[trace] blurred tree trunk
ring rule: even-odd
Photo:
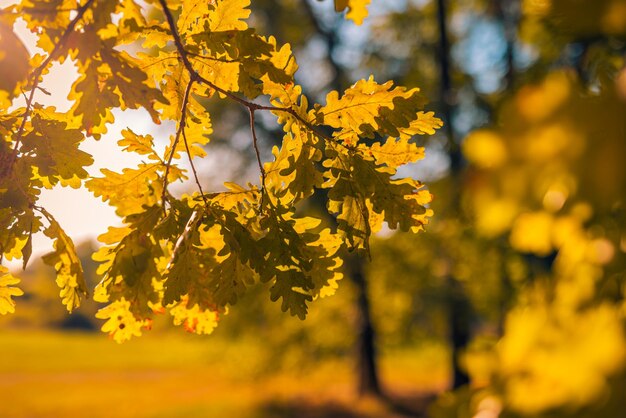
[[[355,253],[348,256],[346,263],[346,275],[354,286],[356,294],[356,314],[355,327],[356,341],[355,346],[356,358],[357,390],[360,395],[365,395],[379,397],[383,396],[379,381],[379,376],[377,364],[376,342],[376,332],[373,324],[368,293],[367,278],[363,268],[364,258]],[[333,58],[337,43],[337,36],[335,30],[325,30],[320,23],[307,0],[303,0],[303,4],[316,33],[324,39],[327,49],[327,60],[334,73],[328,85],[329,89],[342,92],[346,86],[344,81],[347,78],[343,70]],[[320,206],[325,207],[326,202],[320,202]]]
[[[468,345],[471,337],[470,330],[471,305],[463,287],[452,275],[447,276],[449,291],[448,306],[448,316],[450,331],[450,336],[452,347],[452,374],[453,372],[452,388],[455,389],[460,387],[469,383],[469,377],[465,371],[460,367],[460,356]]]
[[[514,51],[515,41],[519,16],[519,9],[520,7],[519,0],[492,0],[492,13],[495,18],[501,20],[504,30],[506,45],[506,69],[505,78],[507,90],[512,91],[514,86],[515,78]]]
[[[355,346],[356,352],[357,390],[360,395],[371,395],[379,397],[382,395],[378,374],[377,355],[375,342],[376,334],[372,321],[369,298],[368,295],[367,277],[364,273],[363,268],[363,258],[356,254],[352,254],[347,261],[348,277],[355,286],[357,299],[356,302],[356,328],[357,338]]]
[[[520,0],[492,0],[492,13],[495,18],[501,21],[504,29],[506,44],[506,71],[505,75],[506,87],[509,93],[514,91],[515,77],[515,70],[514,53],[516,34],[518,27],[520,8]],[[501,289],[500,312],[497,325],[497,331],[500,336],[504,336],[505,322],[513,289],[513,287],[503,263],[501,270]],[[490,110],[490,120],[495,124],[494,109]],[[506,254],[507,248],[503,245],[502,252]]]
[[[453,118],[454,94],[451,78],[450,49],[447,26],[447,5],[445,0],[437,0],[437,15],[439,34],[439,58],[440,80],[440,91],[442,110],[446,133],[448,140],[448,153],[450,160],[450,171],[451,183],[454,190],[449,213],[456,214],[460,213],[460,196],[462,161],[461,150],[455,138],[452,122]],[[446,281],[449,293],[448,302],[448,318],[450,338],[452,353],[452,388],[454,389],[469,383],[469,377],[461,367],[459,362],[460,355],[467,346],[470,339],[470,316],[471,312],[469,300],[462,286],[453,275],[454,268],[450,265]],[[447,257],[453,263],[451,256]]]

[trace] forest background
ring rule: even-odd
[[[445,126],[431,137],[416,137],[427,157],[401,172],[424,181],[435,197],[431,205],[435,213],[425,233],[412,235],[383,230],[371,243],[372,260],[351,260],[353,273],[341,282],[336,295],[315,302],[305,322],[281,312],[280,307],[253,289],[224,317],[212,336],[182,335],[159,321],[142,337],[119,346],[97,331],[102,322],[93,317],[99,306],[89,300],[69,317],[58,299],[53,269],[35,260],[21,278],[25,295],[17,298],[16,313],[2,317],[0,374],[3,416],[84,416],[85,409],[97,416],[316,416],[551,417],[622,417],[626,387],[625,285],[626,219],[626,69],[626,1],[526,0],[463,0],[371,1],[368,18],[359,26],[336,13],[330,1],[253,1],[252,18],[258,31],[291,43],[300,66],[297,79],[309,96],[322,103],[329,89],[341,91],[368,75],[420,88]],[[249,142],[248,116],[239,106],[222,106],[210,109],[216,122],[206,161],[198,166],[202,182],[217,187],[225,180],[255,181],[259,174]],[[86,241],[78,245],[89,285],[99,282],[91,256],[95,242]],[[262,119],[257,130],[267,160],[276,127]]]

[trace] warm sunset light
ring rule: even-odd
[[[624,418],[626,402],[626,0],[293,0],[0,0],[0,417],[401,418]]]

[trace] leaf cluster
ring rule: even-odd
[[[274,37],[261,36],[248,26],[250,0],[183,1],[147,0],[151,13],[132,0],[115,1],[26,0],[3,13],[23,16],[29,28],[38,33],[38,45],[47,55],[30,58],[30,72],[0,99],[0,247],[5,258],[30,258],[32,234],[42,230],[54,241],[54,251],[43,259],[57,270],[61,299],[71,312],[87,293],[74,244],[51,214],[36,203],[41,189],[56,186],[85,187],[113,207],[123,220],[123,227],[112,227],[98,238],[103,245],[94,255],[103,279],[94,291],[96,300],[109,303],[96,316],[107,320],[102,329],[121,341],[141,333],[153,314],[169,310],[175,322],[196,333],[210,333],[219,319],[254,283],[269,283],[270,299],[280,302],[283,310],[304,319],[310,301],[333,293],[341,276],[341,248],[369,252],[369,237],[386,222],[390,228],[418,232],[433,213],[427,207],[431,197],[419,181],[397,176],[398,167],[423,158],[423,150],[411,140],[416,134],[432,134],[442,122],[424,109],[425,101],[417,88],[409,89],[368,79],[359,81],[343,93],[329,92],[325,104],[311,104],[294,78],[298,66],[289,44],[279,45]],[[212,132],[212,120],[204,104],[208,101],[232,101],[244,107],[250,115],[251,146],[256,152],[260,177],[259,185],[226,183],[226,191],[204,192],[193,161],[203,157]],[[87,138],[101,139],[114,119],[113,109],[146,109],[156,124],[170,119],[177,124],[164,151],[158,150],[153,137],[126,129],[117,143],[124,151],[140,155],[144,162],[117,172],[102,168],[100,176],[90,177],[86,169],[94,159],[78,147]],[[72,107],[65,113],[40,106],[34,101],[38,86],[53,62],[71,60],[79,74],[68,96]],[[261,161],[255,126],[256,112],[270,112],[282,128],[282,144],[273,149],[271,161]],[[337,219],[337,227],[295,211],[299,203],[321,193],[328,193],[327,211]],[[366,13],[366,1],[335,2],[339,11],[349,7],[348,17],[360,23]],[[196,182],[197,191],[174,197],[168,185],[190,177]],[[12,275],[3,282],[3,310],[12,310]],[[26,103],[18,108],[17,88],[25,92]],[[186,158],[192,166],[188,171],[182,163]]]

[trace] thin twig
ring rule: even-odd
[[[256,132],[255,123],[255,110],[249,109],[250,122],[250,126],[252,134],[253,141],[253,145],[255,152],[256,158],[260,172],[261,178],[261,186],[262,184],[261,192],[261,196],[260,201],[262,207],[263,199],[266,193],[266,173],[263,166],[260,155],[260,151],[258,145],[258,140]]]
[[[319,131],[315,126],[305,119],[300,115],[292,108],[287,108],[274,106],[256,105],[255,103],[255,109],[258,110],[276,111],[288,113],[292,116],[303,125],[311,132],[316,136],[321,139],[335,144],[340,146],[350,151],[355,151],[357,147],[348,145],[324,133]]]
[[[95,0],[87,0],[87,2],[76,10],[76,16],[72,19],[57,43],[49,55],[34,71],[32,77],[30,94],[26,101],[26,109],[24,113],[22,121],[16,133],[16,141],[13,150],[12,156],[9,162],[9,170],[17,159],[19,148],[27,121],[32,111],[35,91],[39,89],[40,77],[45,69],[57,56],[63,48],[69,37],[73,32],[75,27]]]
[[[163,183],[162,200],[163,205],[163,209],[165,210],[165,206],[169,172],[173,157],[176,151],[176,148],[179,142],[186,123],[186,112],[190,94],[192,86],[194,81],[190,80],[186,87],[183,98],[183,101],[181,107],[181,117],[178,129],[176,133],[174,141],[167,161],[166,166]]]
[[[187,51],[187,55],[198,59],[215,62],[228,63],[236,63],[241,61],[234,59],[215,58],[217,57],[215,57],[205,56],[200,54],[194,53]]]
[[[192,159],[189,146],[184,127],[183,126],[182,134],[185,147],[194,178],[205,206],[209,204],[204,194],[203,189],[200,183],[196,169]]]

